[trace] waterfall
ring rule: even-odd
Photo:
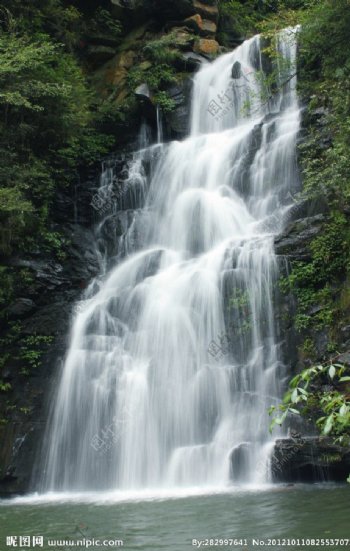
[[[95,490],[222,486],[230,482],[262,482],[268,478],[268,463],[271,440],[267,409],[281,394],[280,382],[283,375],[273,311],[273,294],[279,272],[273,246],[275,234],[282,229],[283,217],[292,204],[291,192],[297,187],[296,144],[300,114],[297,100],[295,71],[296,53],[295,29],[286,29],[276,40],[280,63],[279,82],[273,95],[266,94],[263,72],[269,69],[262,53],[262,40],[258,35],[212,63],[205,64],[194,78],[190,137],[182,141],[148,147],[135,153],[125,180],[135,200],[133,212],[118,204],[123,230],[114,267],[91,290],[74,320],[70,344],[49,421],[43,487],[53,490]],[[113,182],[113,162],[103,176]],[[144,169],[145,159],[151,166],[148,175]]]

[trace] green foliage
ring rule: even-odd
[[[222,17],[230,17],[235,23],[235,32],[243,36],[256,30],[258,22],[261,20],[262,14],[259,8],[261,7],[261,2],[254,0],[249,0],[244,4],[238,0],[222,0],[219,4],[220,13]],[[271,6],[271,3],[275,4],[275,2],[268,2]]]
[[[150,41],[144,46],[143,51],[145,57],[151,61],[156,63],[161,64],[165,63],[170,64],[180,58],[181,58],[181,54],[176,48],[176,33],[170,33],[161,37],[161,38]]]
[[[31,335],[23,339],[21,343],[19,358],[25,361],[27,365],[31,368],[35,368],[39,367],[41,362],[41,358],[45,349],[51,344],[53,340],[53,336],[35,335]],[[22,367],[21,374],[27,375],[29,371],[26,367]]]
[[[146,83],[149,87],[152,94],[152,100],[166,112],[173,110],[175,106],[174,102],[169,96],[167,92],[169,85],[176,83],[178,78],[180,77],[176,62],[182,58],[181,54],[179,50],[183,47],[183,39],[178,37],[176,33],[171,32],[153,40],[147,42],[142,49],[142,63],[133,66],[129,71],[127,78],[127,85],[130,92],[134,92],[135,88],[141,84]],[[188,39],[190,42],[193,37],[189,33]]]
[[[10,383],[4,383],[1,379],[0,382],[0,392],[8,392],[12,388]]]
[[[350,442],[350,402],[348,390],[350,379],[350,369],[344,364],[332,363],[325,365],[318,365],[304,370],[293,378],[290,383],[289,389],[285,395],[282,404],[270,407],[270,414],[274,416],[270,427],[271,431],[274,426],[283,424],[289,415],[302,415],[315,423],[322,434],[334,436],[336,442],[348,446]]]
[[[100,33],[102,32],[105,37],[106,35],[115,39],[120,39],[122,32],[122,26],[120,21],[115,19],[108,10],[98,7],[88,27],[89,31]]]
[[[1,0],[0,7],[0,12],[2,16],[3,25],[7,30],[30,35],[43,32],[47,33],[60,43],[64,43],[67,49],[70,50],[75,46],[78,41],[82,15],[73,5],[66,5],[60,0]]]
[[[12,295],[13,291],[13,280],[10,273],[9,269],[6,267],[0,266],[0,308],[6,305],[7,302]]]
[[[301,147],[301,156],[305,186],[305,192],[309,195],[326,194],[330,202],[335,206],[342,206],[350,201],[350,157],[348,153],[350,142],[350,109],[349,92],[350,60],[348,52],[350,17],[349,4],[347,0],[323,0],[319,2],[309,2],[309,7],[304,13],[300,38],[300,91],[309,102],[308,108],[311,115],[314,109],[323,109],[325,113],[323,124],[314,127],[307,141]]]
[[[292,264],[292,270],[289,276],[280,281],[281,290],[286,293],[291,291],[296,296],[298,303],[298,310],[295,320],[295,325],[299,332],[311,326],[317,329],[331,326],[334,320],[335,308],[332,286],[343,279],[349,268],[350,259],[349,242],[349,229],[346,218],[342,213],[334,210],[329,221],[324,226],[320,235],[311,242],[311,261],[297,261]],[[319,308],[313,316],[309,314],[310,309],[315,306]]]
[[[331,354],[337,347],[337,326],[343,318],[346,324],[348,317],[348,301],[342,290],[348,277],[350,262],[349,242],[350,228],[346,213],[350,196],[350,158],[348,154],[350,141],[349,58],[347,47],[350,18],[348,1],[321,0],[304,2],[304,9],[298,12],[299,21],[302,25],[299,38],[299,90],[308,107],[306,115],[307,135],[299,147],[303,181],[303,195],[305,199],[325,197],[331,208],[331,215],[318,236],[311,244],[311,261],[294,262],[290,276],[282,281],[282,287],[286,292],[292,291],[298,299],[298,310],[295,323],[298,330],[328,328],[331,340],[326,348]]]
[[[61,234],[57,232],[53,232],[47,231],[43,237],[43,243],[42,247],[45,251],[53,253],[57,258],[61,260],[65,260],[66,256],[65,252],[62,250],[63,246],[67,244],[67,240],[63,238]]]
[[[65,52],[63,46],[54,42],[47,34],[27,34],[16,29],[23,27],[21,17],[15,29],[9,23],[7,30],[0,31],[0,237],[0,250],[8,255],[13,247],[20,247],[26,234],[44,234],[50,205],[56,185],[64,185],[74,180],[79,163],[89,163],[108,150],[112,142],[94,129],[93,97],[87,86],[83,73],[72,54]]]
[[[169,112],[173,110],[175,107],[175,101],[171,98],[169,96],[165,91],[158,91],[154,96],[154,100],[157,105],[165,112]]]
[[[219,0],[219,8],[222,19],[228,19],[232,22],[233,28],[236,34],[242,36],[250,35],[259,31],[268,32],[272,35],[275,35],[277,31],[288,26],[294,26],[296,19],[296,11],[305,6],[305,0]]]
[[[146,83],[149,87],[153,94],[152,99],[157,104],[166,112],[171,111],[175,106],[175,102],[170,98],[165,89],[168,85],[176,82],[176,74],[174,68],[165,63],[152,65],[144,71],[138,66],[131,68],[128,74],[127,80],[128,88],[132,92],[141,84]]]

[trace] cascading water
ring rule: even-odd
[[[281,230],[283,215],[291,204],[290,193],[297,185],[295,149],[299,123],[299,111],[295,89],[295,30],[285,30],[279,37],[278,50],[288,62],[280,72],[280,85],[272,98],[264,98],[261,72],[264,68],[259,36],[250,39],[234,51],[203,67],[194,79],[191,136],[183,141],[146,148],[134,155],[127,181],[137,191],[139,208],[123,215],[128,221],[119,243],[119,259],[96,293],[89,296],[74,320],[70,345],[50,420],[44,487],[57,490],[131,489],[226,485],[230,478],[240,482],[256,482],[265,480],[270,440],[267,408],[280,394],[282,371],[276,339],[272,296],[277,274],[277,265],[273,250],[274,234]],[[147,179],[142,171],[143,159],[153,160],[146,199],[142,201]]]

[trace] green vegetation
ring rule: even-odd
[[[164,112],[168,112],[175,108],[175,103],[169,96],[166,90],[168,86],[175,83],[184,76],[179,70],[178,65],[182,58],[180,51],[185,39],[174,32],[171,32],[153,40],[148,40],[142,48],[140,58],[140,63],[133,66],[129,72],[127,79],[127,84],[130,92],[133,92],[138,85],[145,83],[148,85],[152,94],[152,98],[153,102],[161,107]],[[186,32],[186,41],[193,42],[195,37]]]
[[[20,351],[19,358],[23,360],[24,366],[21,370],[21,374],[27,375],[30,371],[31,368],[35,368],[39,367],[41,362],[41,358],[44,352],[53,341],[53,337],[51,336],[39,335],[33,334],[21,340],[20,347]]]
[[[284,27],[289,25],[291,20],[295,21],[296,17],[296,10],[305,6],[306,2],[301,0],[219,0],[219,9],[221,18],[229,23],[219,37],[224,44],[227,39],[226,29],[231,28],[237,37],[243,37],[250,36],[260,31],[269,29],[272,32],[279,30]]]
[[[302,414],[308,421],[316,424],[322,434],[326,436],[333,436],[336,443],[343,445],[350,445],[350,399],[349,395],[350,369],[344,365],[330,362],[324,365],[318,365],[304,370],[293,378],[290,383],[289,389],[285,395],[282,404],[270,407],[270,414],[274,415],[271,425],[271,431],[275,425],[282,425],[289,416]]]
[[[304,9],[298,11],[295,15],[302,26],[300,34],[299,85],[300,92],[307,105],[306,121],[308,126],[307,137],[300,146],[300,156],[304,186],[302,196],[307,199],[326,198],[331,212],[320,234],[311,244],[311,261],[293,263],[291,275],[280,283],[284,291],[292,290],[298,299],[298,311],[295,322],[297,329],[301,331],[307,328],[321,329],[326,326],[334,331],[335,319],[349,318],[348,302],[340,299],[343,285],[348,279],[350,264],[350,253],[349,249],[350,227],[347,211],[350,198],[350,158],[349,154],[350,136],[350,112],[349,89],[350,60],[347,49],[350,12],[347,0],[324,0],[320,2],[310,1],[304,2]],[[310,308],[315,305],[320,308],[315,314],[309,315]],[[323,117],[322,124],[317,124],[317,112]]]
[[[74,50],[81,35],[86,29],[82,21],[82,14],[73,6],[64,7],[60,1],[54,0],[47,2],[7,2],[3,0],[0,5],[0,133],[0,253],[9,255],[13,249],[28,249],[27,235],[39,239],[47,233],[47,222],[54,192],[57,186],[69,185],[76,177],[80,165],[90,163],[108,151],[113,141],[111,136],[98,131],[99,116],[94,95],[87,82]],[[91,28],[104,24],[114,36],[120,34],[120,23],[109,20],[105,10],[97,10],[96,18],[92,19]]]
[[[317,329],[325,327],[332,327],[337,310],[341,305],[335,302],[336,290],[341,283],[350,265],[350,253],[348,244],[350,236],[348,223],[343,213],[336,210],[331,213],[328,221],[324,226],[320,235],[311,242],[311,261],[297,261],[292,264],[292,270],[289,276],[280,280],[280,287],[284,293],[293,292],[298,301],[298,310],[295,320],[297,330],[302,331],[310,327]],[[318,306],[315,313],[310,314],[314,306]]]
[[[320,198],[329,206],[325,221],[318,236],[310,243],[310,259],[292,263],[290,275],[280,281],[282,291],[293,294],[297,299],[297,313],[293,322],[299,334],[306,336],[299,352],[300,361],[309,365],[321,360],[315,340],[320,331],[328,337],[327,351],[321,364],[305,369],[294,377],[281,405],[270,409],[274,417],[272,425],[281,424],[290,416],[301,415],[316,425],[321,433],[333,437],[337,443],[350,446],[350,411],[349,390],[350,374],[349,367],[326,359],[337,351],[342,338],[339,329],[350,322],[350,304],[348,286],[350,271],[350,222],[349,218],[350,196],[350,96],[349,92],[350,58],[348,50],[350,17],[349,1],[345,0],[306,0],[301,2],[298,10],[282,10],[267,22],[265,28],[270,32],[289,21],[301,23],[299,60],[299,92],[307,109],[305,114],[306,136],[299,148],[303,180],[302,198],[318,202]]]

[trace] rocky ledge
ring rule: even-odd
[[[345,482],[350,473],[350,448],[337,445],[329,437],[313,437],[288,438],[277,440],[275,446],[271,464],[273,480],[275,482],[319,482],[324,481]]]

